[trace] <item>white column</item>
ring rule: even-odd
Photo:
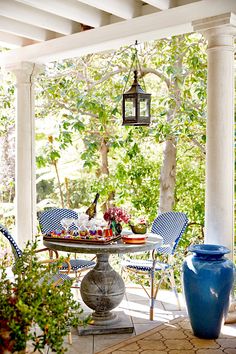
[[[16,189],[15,205],[16,213],[16,233],[17,241],[20,247],[23,248],[26,242],[32,239],[36,232],[36,194],[35,171],[35,148],[34,143],[35,139],[34,110],[34,87],[33,80],[38,70],[35,64],[26,62],[22,62],[16,66],[8,68],[16,75],[16,93],[17,97],[16,118],[16,173],[15,177]]]
[[[234,234],[234,34],[236,34],[236,19],[234,14],[227,14],[206,19],[193,23],[194,29],[202,32],[208,40],[208,77],[207,100],[207,130],[206,153],[206,187],[205,210],[205,243],[220,244],[227,247],[233,252]]]

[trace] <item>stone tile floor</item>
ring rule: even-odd
[[[236,353],[236,339],[233,334],[232,327],[228,326],[223,328],[219,338],[214,340],[199,339],[193,335],[188,318],[179,317],[179,318],[158,326],[153,329],[134,337],[124,341],[107,349],[103,349],[99,354],[135,354],[134,353],[150,354],[221,354],[225,353],[230,354]],[[231,335],[226,333],[231,330]],[[234,327],[234,335],[235,333],[236,327]]]
[[[117,344],[118,349],[113,354],[120,354],[124,353],[129,354],[139,353],[152,354],[185,354],[190,354],[194,353],[201,354],[217,354],[221,353],[236,354],[236,324],[224,326],[222,330],[222,341],[225,335],[232,336],[232,340],[231,347],[224,351],[222,351],[220,346],[205,340],[198,342],[200,349],[195,349],[194,345],[198,339],[193,336],[190,329],[182,335],[177,327],[177,334],[172,331],[173,330],[172,321],[169,325],[169,321],[177,319],[181,317],[187,316],[183,297],[180,293],[181,310],[178,309],[176,299],[173,293],[167,290],[160,290],[156,301],[154,322],[149,320],[149,301],[144,291],[139,287],[130,283],[126,288],[125,298],[120,305],[117,310],[123,311],[130,316],[135,328],[134,332],[130,334],[116,334],[96,335],[78,336],[76,329],[72,329],[72,337],[73,341],[72,345],[67,344],[68,342],[67,337],[65,340],[66,347],[68,348],[68,354],[95,354],[99,352],[99,354],[113,353],[113,352],[106,349]],[[146,336],[145,332],[150,330],[155,331],[155,327],[163,324],[170,327],[163,328],[163,337],[166,341],[165,335],[170,336],[172,340],[177,336],[178,344],[178,348],[167,347],[162,343],[159,349],[150,348],[149,339],[143,342],[147,344],[146,348],[141,346],[137,347],[135,336],[137,335]],[[131,347],[127,347],[119,348],[119,343],[125,342],[130,340],[134,342]],[[189,327],[189,324],[183,322],[181,326]],[[79,297],[79,291],[75,290],[75,291]],[[84,311],[89,310],[84,307]]]
[[[149,300],[143,289],[130,283],[126,288],[125,298],[117,309],[119,311],[124,311],[127,315],[131,316],[131,319],[134,325],[134,333],[118,334],[94,335],[82,336],[78,336],[75,329],[72,330],[72,337],[73,341],[72,345],[66,344],[69,354],[94,354],[108,347],[151,329],[162,323],[166,323],[182,315],[186,315],[186,313],[183,299],[180,293],[181,307],[181,312],[178,308],[175,296],[171,291],[163,290],[159,291],[156,303],[154,321],[149,321]],[[79,296],[79,290],[74,290],[77,294]],[[84,311],[88,310],[84,305]],[[68,342],[66,338],[65,343]]]

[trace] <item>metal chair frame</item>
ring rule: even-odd
[[[42,234],[49,234],[53,231],[57,231],[62,232],[63,228],[60,222],[62,218],[69,218],[78,219],[78,214],[74,211],[70,209],[60,208],[54,208],[41,212],[38,219],[40,227]],[[75,253],[75,259],[70,259],[71,271],[75,273],[75,277],[76,281],[74,286],[75,288],[79,287],[79,279],[83,272],[87,271],[95,266],[94,258],[91,260],[77,259]],[[67,270],[67,265],[63,264],[62,270]],[[75,229],[75,225],[71,225],[69,229],[71,230]]]
[[[174,262],[174,253],[179,242],[188,224],[187,216],[183,213],[177,212],[167,212],[161,214],[154,220],[151,231],[163,237],[164,244],[151,252],[151,259],[145,261],[132,259],[125,259],[122,263],[122,272],[126,271],[129,276],[132,274],[147,294],[150,300],[150,320],[154,320],[154,307],[158,291],[165,277],[170,281],[171,287],[176,297],[179,309],[180,309],[180,303],[178,293],[176,289],[173,266]],[[139,279],[139,275],[147,275],[150,279],[150,290],[149,292]],[[167,262],[158,261],[158,257],[165,254],[168,256]],[[172,237],[168,237],[168,224],[172,221]],[[160,279],[156,282],[155,276],[156,272],[160,274]]]

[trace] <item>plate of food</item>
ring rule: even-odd
[[[123,234],[122,236],[122,240],[124,243],[131,244],[140,244],[145,243],[147,239],[147,235],[145,234]]]

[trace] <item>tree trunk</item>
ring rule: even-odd
[[[109,175],[108,158],[109,147],[108,147],[107,143],[104,138],[103,138],[101,142],[100,150],[101,156],[101,174],[104,174]]]
[[[176,169],[177,161],[176,162],[177,151],[177,140],[173,137],[171,137],[165,141],[163,151],[163,163],[161,171],[160,180],[160,190],[159,209],[159,213],[170,211],[174,208],[175,200]],[[167,114],[167,123],[171,123],[175,116],[181,104],[181,88],[185,78],[185,74],[184,74],[182,69],[183,65],[183,56],[179,54],[181,54],[180,50],[177,50],[175,56],[176,57],[175,68],[176,73],[170,82],[169,91],[170,97],[174,97],[174,100],[170,103],[169,110]],[[171,45],[173,45],[173,49],[177,48],[181,45],[181,41],[183,40],[182,36],[178,37],[172,37]]]
[[[58,168],[57,163],[58,162],[54,161],[52,163],[55,169],[57,179],[59,191],[61,202],[61,207],[63,208],[65,207],[64,202],[63,196],[62,187],[60,180]]]
[[[175,200],[175,196],[176,170],[176,143],[175,139],[165,141],[163,151],[163,161],[160,178],[160,190],[159,209],[159,213],[167,212],[172,210],[174,205]]]
[[[109,176],[109,171],[108,156],[109,148],[107,142],[104,138],[102,138],[101,143],[100,149],[101,159],[101,164],[100,173]],[[113,191],[111,192],[110,192],[107,198],[107,199],[101,206],[102,211],[104,212],[109,208],[113,206],[113,201],[115,196],[115,192]]]
[[[67,208],[69,208],[70,210],[71,206],[70,193],[69,184],[69,180],[66,176],[65,178],[65,182],[66,196],[66,200]]]

